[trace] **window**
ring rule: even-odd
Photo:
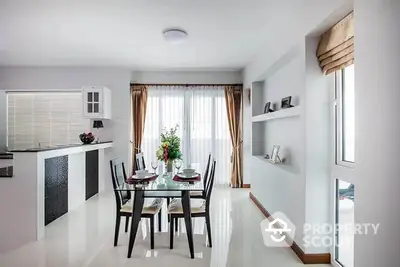
[[[206,86],[202,87],[166,86],[150,86],[148,95],[145,126],[142,148],[145,157],[145,161],[150,163],[155,157],[155,152],[160,144],[160,134],[163,128],[170,128],[178,124],[179,128],[178,134],[180,135],[184,164],[190,164],[197,163],[201,172],[203,172],[210,152],[217,161],[217,166],[215,178],[215,184],[229,184],[230,180],[230,172],[231,142],[225,104],[224,87]]]
[[[338,111],[337,116],[337,163],[347,165],[354,163],[355,143],[355,110],[354,87],[354,64],[346,68],[341,70],[336,73],[336,90]]]
[[[348,230],[354,223],[354,205],[355,201],[354,188],[355,190],[354,181],[355,143],[355,95],[354,72],[354,64],[335,73],[335,106],[336,110],[335,115],[335,139],[336,147],[335,152],[336,158],[332,170],[333,185],[335,196],[334,214],[335,231],[335,245],[333,251],[334,258],[333,265],[335,266],[354,267],[354,233]]]
[[[65,93],[61,92],[41,93],[34,93],[28,92],[24,93],[10,92],[7,95],[7,144],[9,149],[22,149],[38,147],[40,143],[41,147],[67,144],[80,143],[79,134],[85,131],[89,128],[89,120],[84,118],[82,112],[82,92],[71,92]]]
[[[350,183],[340,180],[336,180],[336,225],[342,226],[336,231],[336,235],[335,260],[341,265],[347,267],[354,267],[354,233],[350,229],[350,227],[346,227],[354,224],[354,185]]]

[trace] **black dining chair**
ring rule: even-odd
[[[211,161],[211,153],[209,153],[209,154],[206,167],[203,178],[203,182],[204,190],[202,191],[191,191],[190,194],[190,198],[198,198],[205,199],[206,197],[206,190],[205,192],[208,177],[209,173],[209,169]]]
[[[206,199],[206,192],[205,190],[209,173],[209,169],[211,161],[211,153],[209,153],[209,154],[206,167],[203,178],[203,184],[204,190],[202,191],[191,191],[190,194],[190,198],[197,199]],[[179,226],[179,222],[178,218],[175,218],[175,231],[178,231]],[[167,205],[169,205],[169,199],[167,199]],[[170,220],[170,216],[168,216],[168,223]]]
[[[144,156],[143,152],[141,152],[136,154],[136,170],[144,170],[146,167]],[[170,203],[170,201],[173,196],[172,195],[172,194],[165,195],[165,193],[153,192],[146,192],[146,197],[150,197],[165,198],[167,202],[167,207]],[[161,232],[161,224],[159,224],[159,232]],[[170,216],[168,216],[168,223],[170,220]]]
[[[114,241],[114,246],[117,246],[118,242],[120,222],[122,217],[126,218],[125,228],[125,232],[128,232],[129,219],[132,215],[133,209],[133,204],[131,200],[131,195],[130,191],[122,191],[116,190],[126,179],[126,175],[124,163],[120,159],[110,160],[110,165],[112,178],[112,182],[115,196],[116,204],[116,219]],[[142,210],[142,218],[150,218],[150,235],[151,249],[154,249],[154,218],[157,213],[158,215],[158,219],[159,231],[161,231],[161,209],[163,201],[160,197],[155,199],[146,199],[149,200],[145,204]]]
[[[205,199],[191,199],[191,214],[192,218],[201,217],[205,217],[208,236],[209,246],[212,247],[211,227],[210,212],[210,205],[212,189],[213,189],[215,172],[216,162],[214,159],[211,167],[210,176],[207,182],[206,187],[206,195]],[[184,218],[183,209],[182,204],[180,199],[174,199],[168,207],[168,213],[171,217],[170,226],[170,249],[173,249],[174,225],[174,221],[178,218]]]

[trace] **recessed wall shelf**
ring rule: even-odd
[[[267,113],[255,116],[252,117],[252,122],[262,122],[275,119],[280,119],[297,116],[300,116],[300,106],[296,106],[291,108],[283,109],[271,113]]]
[[[270,159],[268,159],[263,156],[252,156],[266,162],[270,163],[271,164],[275,164],[273,165],[278,164],[282,164],[286,161],[283,159],[280,161],[274,162]]]

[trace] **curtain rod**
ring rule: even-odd
[[[167,83],[163,84],[156,84],[138,83],[130,83],[131,87],[133,85],[137,85],[154,86],[187,86],[185,87],[194,86],[242,86],[243,88],[243,84],[242,83],[238,84],[239,83],[231,84],[171,84]]]

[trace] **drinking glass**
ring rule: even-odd
[[[159,161],[155,159],[153,161],[152,159],[151,165],[154,171],[155,174],[156,172],[157,167],[158,169]]]
[[[176,159],[175,161],[174,159],[174,163],[177,170],[177,173],[179,173],[179,169],[180,169],[182,165],[182,161],[180,159]]]

